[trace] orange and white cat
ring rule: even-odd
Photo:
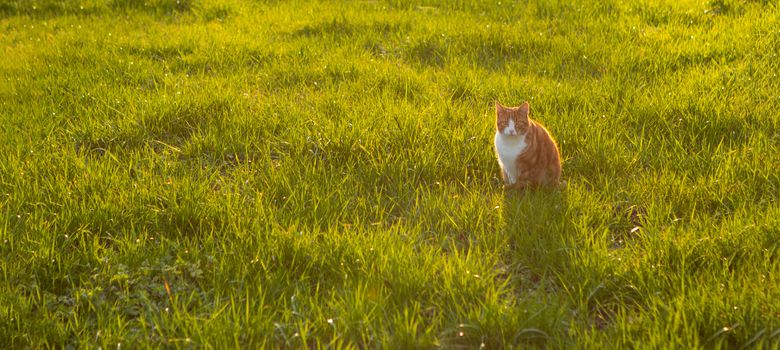
[[[506,107],[496,102],[496,118],[495,151],[501,168],[505,188],[521,188],[545,185],[556,185],[560,182],[561,166],[559,151],[556,143],[547,129],[529,118],[530,107],[527,101],[518,107]]]

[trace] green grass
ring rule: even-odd
[[[427,1],[49,0],[1,0],[0,9],[0,343],[5,348],[272,347],[443,348],[779,348],[780,341],[780,7],[773,1]],[[533,117],[551,129],[561,147],[566,185],[558,190],[503,193],[492,149],[494,99],[509,104],[530,100]]]

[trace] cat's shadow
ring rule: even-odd
[[[569,208],[567,200],[567,187],[563,185],[555,188],[539,188],[519,190],[505,190],[503,196],[503,216],[505,227],[505,232],[508,236],[509,250],[504,262],[508,266],[513,266],[529,274],[532,281],[540,282],[544,279],[549,279],[568,268],[570,264],[570,256],[568,251],[572,236],[569,214]]]
[[[508,284],[514,297],[528,309],[535,310],[523,318],[522,327],[536,331],[530,332],[522,332],[515,336],[515,342],[522,347],[547,347],[547,341],[559,334],[566,334],[557,315],[561,315],[569,286],[573,273],[579,270],[575,267],[576,252],[572,251],[576,241],[575,229],[576,211],[570,207],[568,186],[564,185],[559,187],[504,191],[502,212],[508,250],[501,256],[503,267],[507,269]],[[551,298],[544,297],[540,299],[539,295],[549,295]]]

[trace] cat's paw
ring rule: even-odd
[[[505,191],[516,190],[521,190],[525,188],[526,186],[525,184],[520,182],[515,182],[517,183],[508,184],[504,184],[503,188]]]

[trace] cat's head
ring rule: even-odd
[[[495,101],[496,113],[496,125],[497,131],[504,135],[513,136],[525,134],[529,126],[529,113],[530,107],[527,101],[518,107],[506,107]]]

